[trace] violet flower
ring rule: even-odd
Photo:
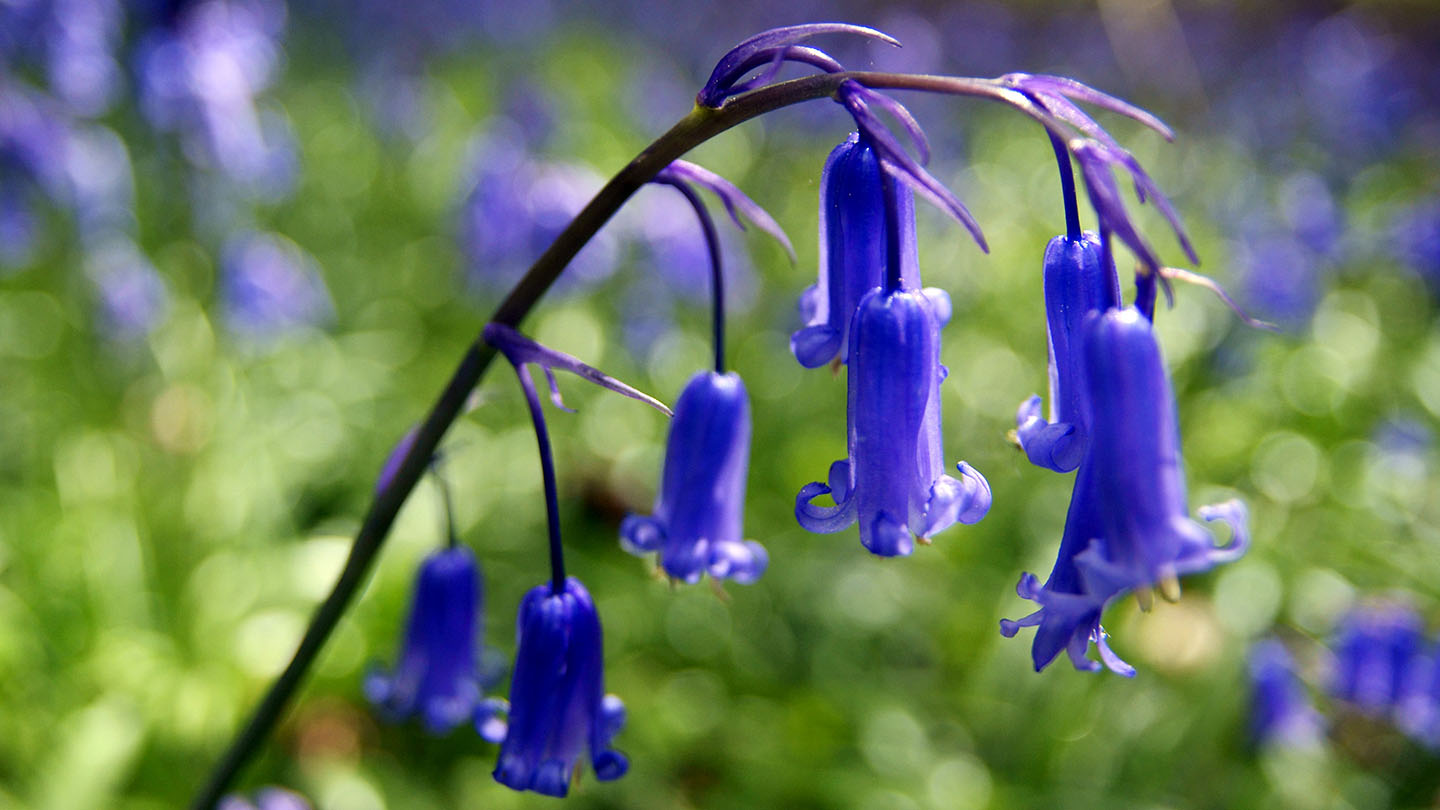
[[[700,371],[690,379],[676,404],[666,447],[662,485],[651,516],[629,515],[620,526],[622,545],[633,554],[659,553],[661,566],[670,577],[690,584],[705,574],[749,585],[760,577],[768,562],[767,552],[756,542],[743,540],[743,518],[751,432],[750,405],[745,387],[738,374]]]
[[[1421,651],[1423,628],[1418,615],[1408,607],[1395,604],[1379,604],[1357,609],[1345,618],[1331,646],[1335,655],[1335,665],[1328,683],[1328,691],[1335,697],[1351,704],[1363,712],[1377,716],[1392,712],[1401,696],[1412,662]]]
[[[848,385],[849,458],[836,461],[830,468],[827,484],[809,483],[797,494],[795,512],[800,525],[813,532],[838,532],[859,520],[861,542],[879,556],[903,556],[913,552],[912,533],[924,539],[956,522],[975,523],[987,513],[992,498],[986,478],[963,461],[958,464],[960,479],[943,474],[939,387],[947,371],[939,364],[939,328],[928,297],[915,290],[875,288],[861,300],[851,328]],[[836,505],[816,506],[813,499],[828,493]]]
[[[1158,585],[1165,595],[1178,597],[1178,578],[1239,558],[1249,545],[1244,504],[1235,500],[1198,510],[1205,520],[1222,520],[1232,528],[1232,543],[1217,548],[1211,536],[1188,516],[1174,399],[1150,322],[1133,307],[1089,315],[1082,331],[1084,365],[1082,415],[1090,432],[1089,447],[1081,464],[1055,569],[1043,587],[1032,574],[1023,575],[1016,589],[1021,597],[1039,603],[1040,609],[1018,621],[1001,620],[1001,634],[1013,637],[1021,627],[1038,626],[1031,656],[1039,672],[1064,648],[1079,670],[1099,669],[1084,656],[1090,642],[1096,644],[1105,666],[1129,678],[1135,671],[1110,651],[1099,619],[1108,603],[1130,591],[1146,593]]]
[[[364,691],[368,699],[388,718],[399,721],[418,714],[428,732],[443,734],[460,724],[473,719],[485,739],[496,743],[504,736],[504,726],[495,719],[504,702],[482,698],[483,689],[489,685],[477,672],[477,638],[484,606],[480,570],[472,552],[464,546],[455,546],[431,554],[421,566],[417,579],[403,646],[393,671],[372,670],[365,678]]]
[[[591,764],[599,781],[609,781],[623,776],[628,769],[627,757],[609,747],[611,739],[624,726],[624,706],[617,696],[603,694],[602,630],[591,596],[577,579],[570,577],[559,591],[548,582],[531,589],[522,601],[517,622],[517,653],[510,694],[509,725],[494,773],[496,780],[516,790],[530,790],[550,796],[566,796],[581,747],[588,747]]]
[[[1041,398],[1033,396],[1020,405],[1016,417],[1018,440],[1033,464],[1059,472],[1069,472],[1078,466],[1086,448],[1088,434],[1081,407],[1083,397],[1081,340],[1081,328],[1087,315],[1118,306],[1120,298],[1118,277],[1108,252],[1094,233],[1087,232],[1077,241],[1063,235],[1051,239],[1045,251],[1043,270],[1049,352],[1049,421],[1041,417]]]
[[[1257,747],[1274,744],[1295,746],[1315,743],[1320,738],[1322,722],[1295,670],[1294,662],[1284,644],[1271,638],[1255,643],[1249,651],[1248,671],[1251,691],[1249,736],[1251,743]]]
[[[830,153],[822,172],[820,191],[820,240],[819,281],[801,294],[800,311],[807,325],[793,334],[790,343],[792,354],[806,368],[817,368],[837,358],[843,363],[847,359],[850,321],[861,297],[882,283],[889,238],[885,225],[882,166],[870,139],[855,131]],[[903,282],[912,289],[919,286],[918,262],[915,257],[913,199],[909,193],[895,193],[900,224],[899,234]],[[936,287],[923,290],[930,299],[940,326],[949,321],[951,306],[948,294]]]
[[[216,810],[311,810],[311,805],[297,793],[279,787],[265,787],[255,793],[253,802],[237,794],[231,794],[223,797],[218,805]]]

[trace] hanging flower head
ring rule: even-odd
[[[1129,677],[1135,672],[1109,650],[1099,620],[1107,603],[1126,593],[1160,587],[1164,594],[1178,598],[1178,577],[1239,558],[1249,545],[1244,504],[1234,500],[1199,510],[1205,520],[1222,520],[1232,527],[1232,543],[1217,548],[1210,534],[1189,518],[1173,396],[1150,322],[1133,307],[1090,314],[1082,330],[1083,376],[1081,414],[1090,432],[1089,446],[1080,467],[1056,566],[1043,587],[1032,574],[1023,575],[1016,590],[1021,597],[1039,603],[1041,609],[1019,621],[1002,620],[1001,633],[1012,637],[1021,627],[1038,626],[1031,656],[1039,672],[1064,648],[1078,669],[1099,669],[1084,656],[1089,644],[1094,642],[1107,668]]]
[[[862,298],[852,325],[849,376],[849,457],[832,464],[827,483],[808,483],[796,497],[796,516],[801,525],[813,532],[836,532],[859,520],[862,544],[878,556],[903,556],[913,552],[912,534],[925,538],[957,522],[974,523],[983,518],[991,503],[989,484],[978,471],[961,461],[958,479],[943,473],[939,389],[946,372],[939,362],[939,330],[928,299],[918,291],[876,289]],[[813,499],[828,493],[836,505],[816,506]]]
[[[768,563],[768,555],[758,543],[743,540],[743,514],[751,432],[750,405],[745,387],[738,374],[702,371],[693,376],[677,401],[667,443],[661,489],[651,516],[630,515],[621,525],[622,544],[633,554],[659,552],[661,566],[671,578],[694,583],[704,574],[748,584],[759,578]]]
[[[1049,405],[1048,422],[1041,415],[1041,398],[1033,395],[1017,411],[1017,438],[1032,463],[1059,472],[1074,470],[1079,464],[1086,447],[1088,432],[1084,423],[1081,404],[1083,398],[1082,379],[1081,329],[1087,315],[1120,306],[1119,281],[1112,260],[1096,234],[1087,231],[1077,240],[1061,234],[1050,241],[1044,254],[1043,277],[1049,351]]]
[[[392,671],[373,670],[365,679],[364,690],[368,699],[389,717],[399,720],[418,714],[428,731],[441,734],[470,719],[478,717],[480,729],[494,743],[504,731],[491,722],[499,708],[498,701],[483,699],[483,683],[477,668],[477,638],[483,606],[481,575],[472,551],[462,545],[432,553],[422,564],[416,583],[406,634],[398,662]]]
[[[817,368],[838,357],[842,363],[847,358],[850,321],[862,296],[883,283],[887,241],[892,236],[886,231],[881,163],[869,138],[856,131],[832,151],[822,171],[820,197],[820,248],[819,281],[801,294],[800,311],[807,325],[793,334],[789,345],[797,360],[807,368]],[[898,230],[905,283],[912,288],[919,288],[918,263],[914,261],[914,225]],[[941,326],[949,320],[951,303],[945,291],[930,287],[924,291],[931,299]],[[897,195],[900,221],[913,223],[913,201],[910,193]]]
[[[550,796],[566,796],[581,748],[586,746],[597,778],[604,782],[622,777],[629,767],[625,756],[609,747],[611,738],[623,727],[625,716],[620,698],[603,693],[602,629],[590,594],[577,579],[570,577],[558,591],[550,582],[531,589],[522,601],[517,622],[517,654],[510,694],[509,725],[494,773],[496,780],[516,790],[530,790]]]

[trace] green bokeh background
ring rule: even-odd
[[[1371,441],[1380,423],[1399,414],[1433,426],[1440,411],[1440,339],[1432,297],[1419,279],[1381,255],[1341,267],[1309,324],[1277,335],[1246,329],[1208,291],[1183,287],[1158,322],[1179,402],[1193,506],[1239,496],[1250,504],[1255,547],[1243,561],[1185,582],[1184,600],[1143,613],[1130,600],[1106,614],[1116,651],[1141,670],[1135,680],[1028,666],[1029,638],[1001,639],[996,622],[1029,611],[1012,590],[1020,571],[1048,572],[1063,524],[1070,479],[1030,466],[1006,438],[1017,402],[1046,385],[1039,254],[1061,223],[1048,144],[1030,121],[998,106],[958,100],[944,107],[967,149],[937,156],[936,173],[958,190],[987,230],[989,256],[930,208],[918,214],[925,282],[950,290],[956,314],[944,333],[946,457],[979,467],[994,488],[994,508],[981,524],[946,531],[908,560],[871,558],[849,532],[809,536],[791,518],[794,493],[844,454],[844,378],[798,368],[786,349],[798,291],[814,281],[818,168],[848,122],[789,113],[725,134],[692,155],[765,204],[794,238],[799,265],[752,231],[742,240],[758,275],[753,305],[730,323],[731,361],[748,383],[756,421],[746,531],[770,550],[770,571],[753,587],[670,586],[616,544],[618,520],[652,501],[667,426],[655,412],[562,378],[572,415],[551,410],[569,567],[594,594],[605,629],[607,687],[627,701],[630,724],[616,741],[633,763],[625,779],[601,786],[586,772],[568,802],[578,808],[1162,808],[1435,806],[1437,759],[1384,725],[1332,711],[1332,732],[1318,748],[1254,752],[1245,745],[1245,648],[1278,627],[1313,685],[1323,678],[1323,643],[1340,613],[1367,596],[1401,595],[1434,620],[1440,568],[1435,451],[1394,455]],[[115,343],[93,327],[95,302],[63,218],[50,222],[39,266],[0,280],[0,808],[180,807],[281,666],[340,567],[383,458],[437,393],[496,301],[466,285],[452,231],[468,142],[497,105],[496,84],[514,64],[475,51],[434,64],[424,85],[433,131],[416,144],[379,135],[343,68],[296,39],[284,79],[270,94],[290,115],[303,167],[295,195],[259,215],[315,257],[334,301],[334,322],[257,346],[228,331],[220,318],[214,246],[193,235],[181,160],[128,112],[115,116],[136,164],[140,239],[173,293],[168,317],[147,339]],[[241,785],[287,784],[327,810],[538,807],[553,801],[510,792],[491,781],[495,750],[464,728],[443,739],[376,721],[358,691],[367,665],[393,660],[417,563],[442,541],[438,491],[425,481],[408,502],[366,588],[331,640],[294,707]],[[546,576],[544,514],[534,442],[512,374],[497,365],[445,442],[461,537],[483,560],[487,589],[487,642],[511,656],[518,598]],[[622,39],[562,27],[530,59],[561,109],[549,154],[613,172],[653,137],[619,103],[637,55]],[[669,401],[708,357],[706,310],[682,308],[678,328],[638,356],[622,342],[616,290],[636,277],[667,284],[654,268],[627,260],[607,286],[545,302],[526,325],[529,333]],[[1226,235],[1201,213],[1239,179],[1264,170],[1196,115],[1172,146],[1129,122],[1105,118],[1175,199],[1213,276],[1235,281]],[[1424,188],[1426,156],[1400,153],[1358,178],[1339,201],[1349,222],[1363,223]],[[1179,254],[1152,210],[1141,218],[1167,257]]]

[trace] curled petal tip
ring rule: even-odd
[[[811,23],[769,29],[744,40],[729,51],[718,61],[705,85],[697,95],[697,103],[707,107],[716,108],[729,96],[756,88],[751,82],[737,87],[736,82],[750,70],[772,60],[783,61],[793,59],[788,47],[814,36],[829,33],[848,33],[883,42],[898,47],[900,43],[889,35],[872,28],[846,23]]]

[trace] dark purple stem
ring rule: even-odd
[[[711,266],[712,288],[712,319],[714,362],[716,374],[725,374],[725,317],[722,257],[717,229],[703,202],[692,188],[681,180],[664,181],[679,191],[695,211],[704,237]]]
[[[1070,154],[1063,140],[1053,132],[1046,130],[1056,158],[1063,195],[1067,239],[1072,242],[1078,242],[1081,238],[1077,196]]]

